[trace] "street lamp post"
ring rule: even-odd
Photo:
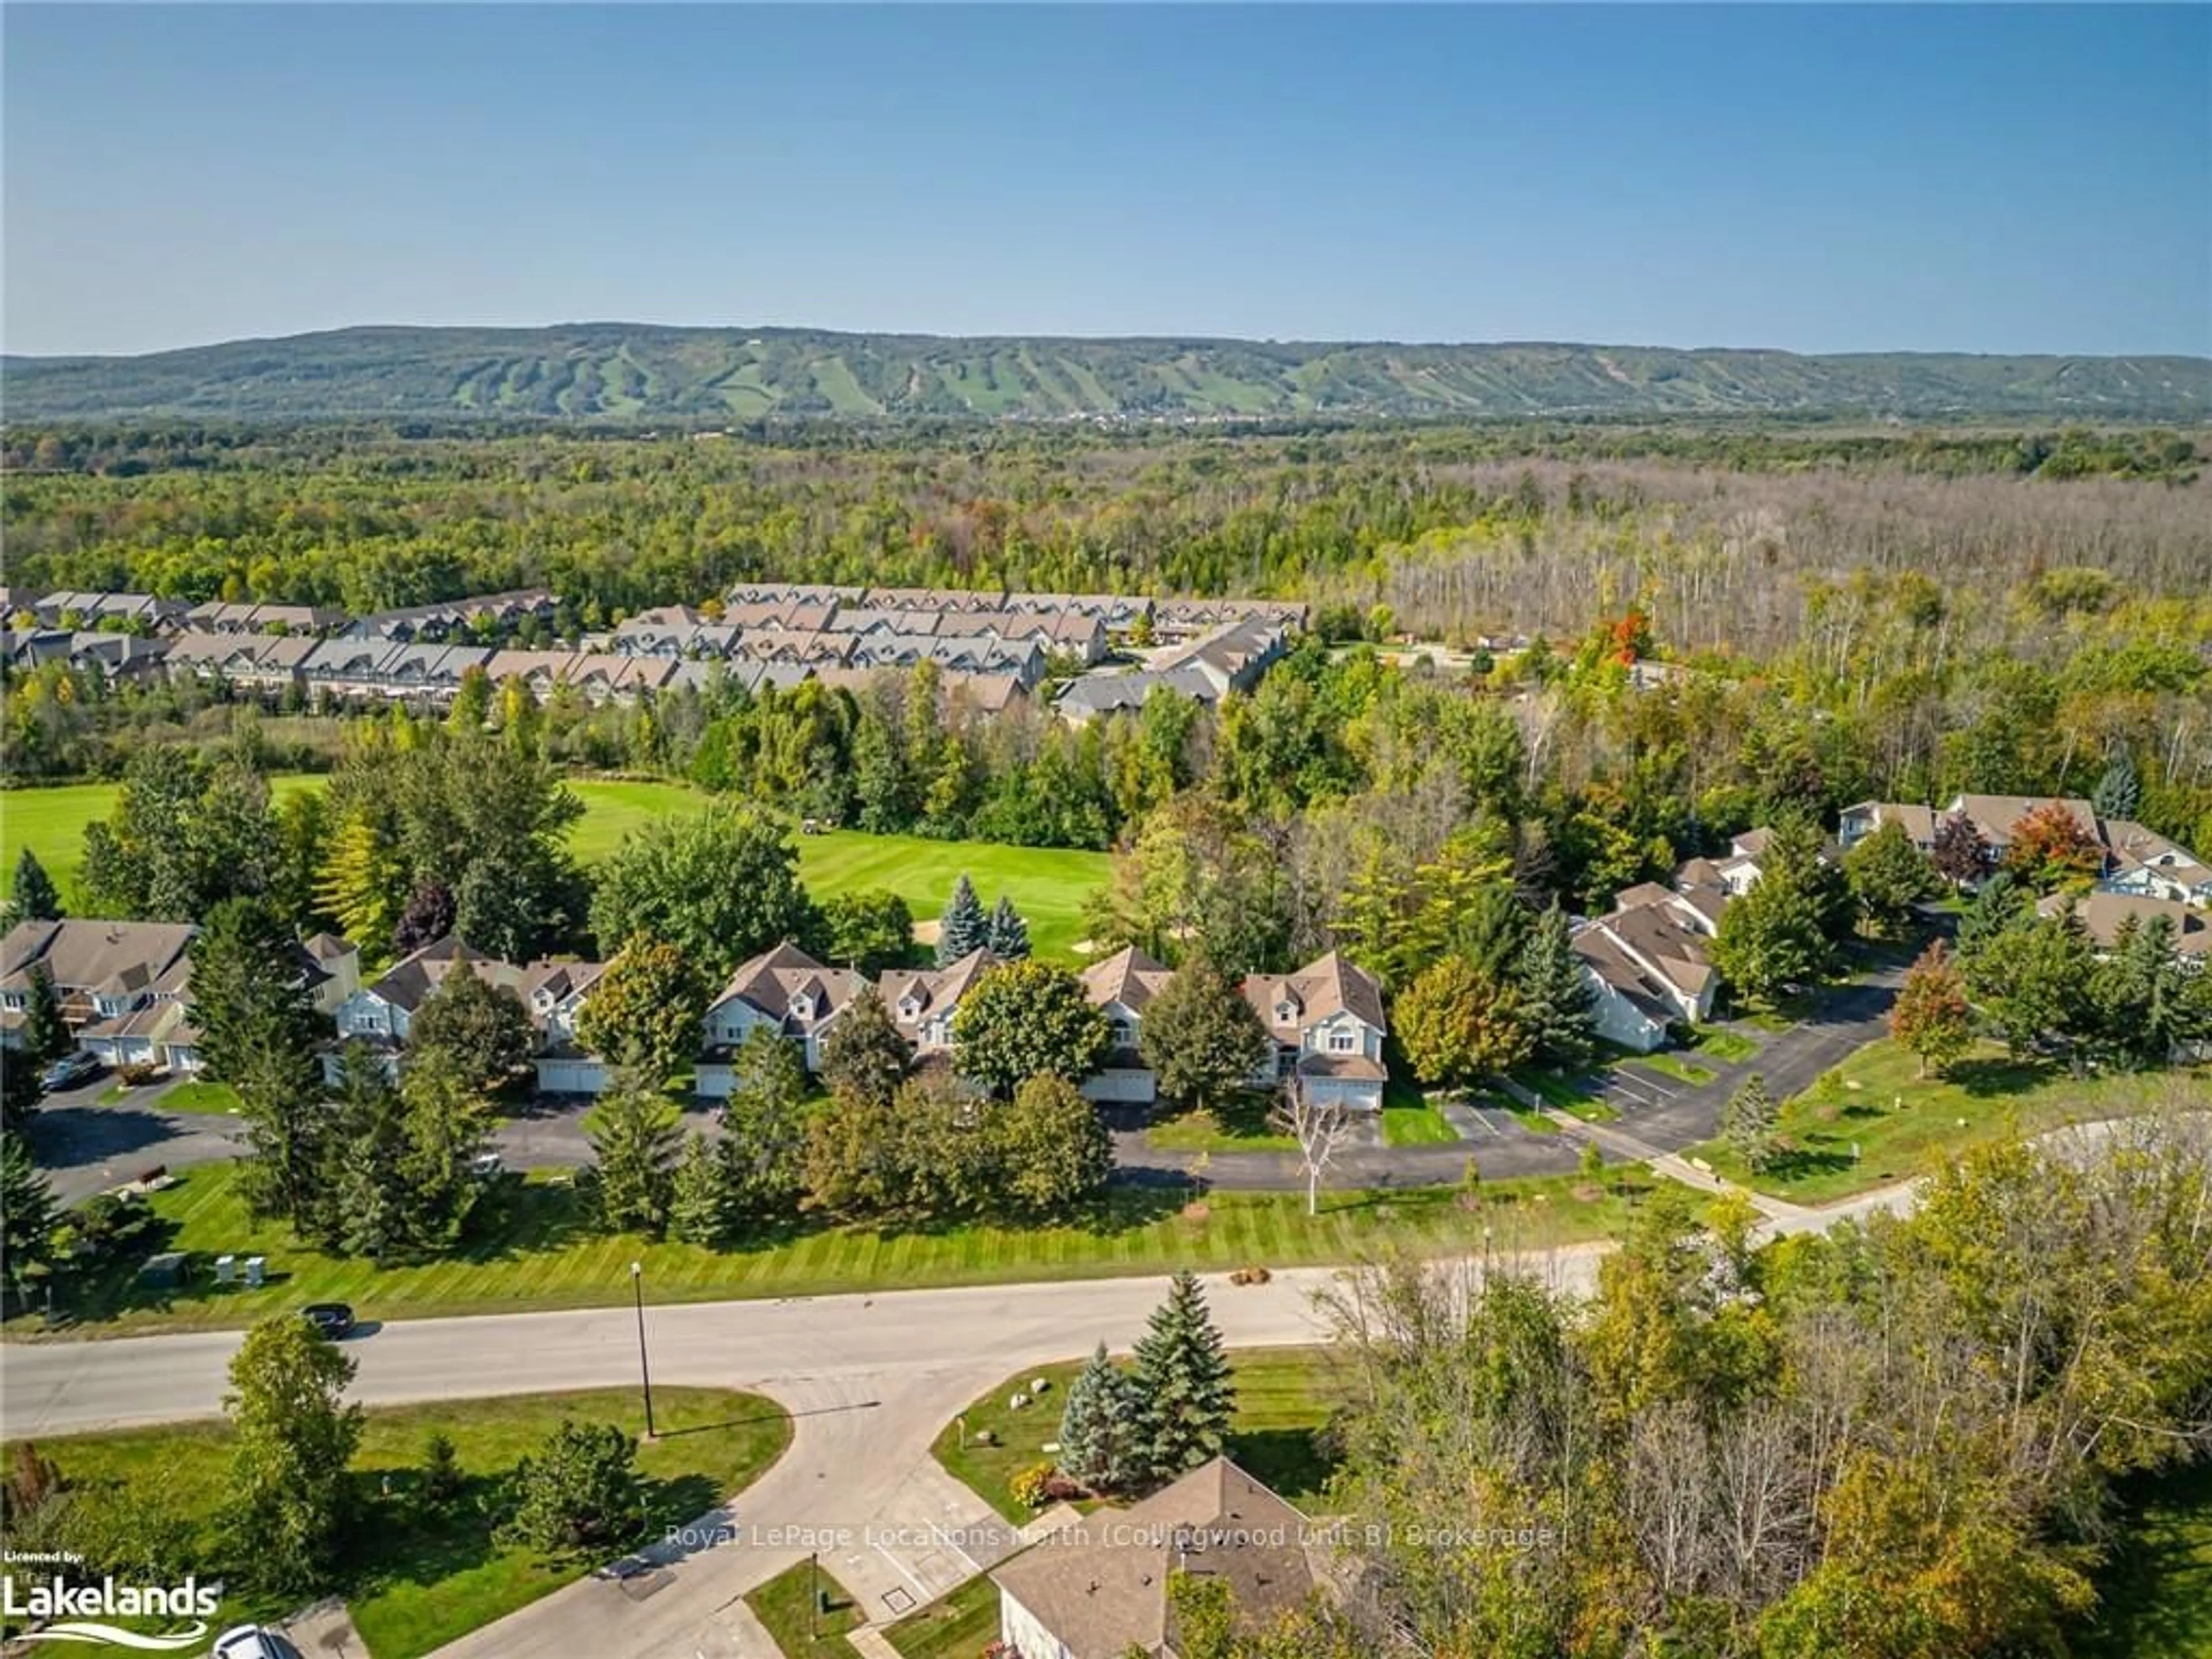
[[[645,1439],[649,1442],[657,1438],[654,1421],[642,1307],[642,1263],[634,1261],[629,1266],[633,1282],[645,1421]]]

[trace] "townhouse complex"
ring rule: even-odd
[[[1617,894],[1612,911],[1578,923],[1572,939],[1596,995],[1595,1019],[1601,1037],[1639,1052],[1651,1052],[1667,1042],[1670,1026],[1703,1022],[1710,1015],[1718,983],[1708,948],[1727,906],[1759,880],[1770,834],[1757,829],[1734,838],[1724,857],[1692,859],[1679,866],[1668,884],[1644,883]],[[1932,854],[1942,822],[1955,817],[1973,828],[1984,850],[1988,872],[2002,866],[2018,826],[2033,812],[2056,805],[2074,819],[2100,863],[2088,893],[2056,893],[2041,902],[2045,915],[2075,910],[2098,948],[2109,948],[2124,923],[2164,916],[2172,923],[2177,951],[2194,960],[2212,955],[2212,870],[2187,848],[2132,821],[2100,817],[2086,799],[1960,793],[1944,807],[1897,803],[1863,802],[1843,811],[1833,852],[1838,855],[1886,824],[1897,823],[1918,850]]]
[[[702,607],[660,606],[550,647],[561,606],[552,592],[530,589],[353,617],[316,607],[215,601],[192,607],[143,594],[62,592],[36,596],[0,588],[5,660],[27,667],[57,660],[114,682],[168,675],[339,706],[393,701],[447,704],[472,676],[501,686],[517,682],[541,702],[562,690],[595,705],[713,684],[783,689],[808,680],[854,687],[876,672],[934,665],[971,708],[994,713],[1057,676],[1066,681],[1055,706],[1073,722],[1139,704],[1158,686],[1210,703],[1231,690],[1249,690],[1305,621],[1304,605],[1268,601],[1158,599],[1126,596],[750,584]]]
[[[796,1044],[810,1072],[817,1072],[836,1024],[864,990],[874,988],[920,1064],[945,1062],[954,1048],[954,1023],[964,999],[1001,959],[980,949],[939,968],[890,969],[878,980],[823,963],[788,941],[741,963],[709,1001],[702,1020],[694,1091],[705,1099],[726,1099],[735,1091],[737,1050],[761,1029]],[[422,948],[332,1004],[337,1039],[325,1055],[326,1075],[337,1080],[347,1044],[363,1043],[394,1073],[404,1063],[412,1020],[423,1002],[449,975],[464,969],[514,994],[523,1005],[537,1039],[533,1063],[540,1093],[592,1097],[610,1086],[612,1066],[577,1044],[577,1017],[605,965],[590,963],[504,963],[448,937]],[[1243,991],[1274,1040],[1272,1054],[1250,1080],[1255,1088],[1289,1087],[1354,1110],[1379,1110],[1386,1077],[1381,1050],[1388,1029],[1379,984],[1333,952],[1292,975],[1251,976]],[[1157,1098],[1157,1080],[1138,1051],[1146,1006],[1170,971],[1133,946],[1095,964],[1081,977],[1089,998],[1108,1018],[1113,1045],[1099,1069],[1081,1085],[1093,1101],[1149,1105]]]

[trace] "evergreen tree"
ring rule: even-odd
[[[12,878],[9,896],[2,921],[9,927],[21,921],[34,920],[51,921],[60,919],[65,915],[57,889],[40,861],[27,846],[21,851]]]
[[[1515,966],[1514,978],[1520,994],[1522,1020],[1538,1060],[1558,1069],[1572,1069],[1587,1064],[1595,1051],[1595,993],[1578,953],[1573,951],[1567,915],[1556,901],[1539,917]]]
[[[1169,1480],[1222,1453],[1235,1408],[1235,1389],[1219,1333],[1212,1322],[1196,1277],[1186,1268],[1175,1275],[1167,1300],[1156,1309],[1134,1352],[1135,1387],[1141,1406],[1141,1462],[1148,1477]]]
[[[940,917],[935,958],[940,967],[951,964],[988,944],[989,921],[966,873],[962,873]]]
[[[600,1225],[608,1231],[634,1231],[659,1237],[665,1224],[671,1196],[672,1170],[681,1146],[682,1132],[678,1109],[634,1073],[617,1072],[608,1092],[582,1120],[595,1155],[589,1182]]]
[[[462,1235],[481,1190],[471,1165],[489,1143],[493,1121],[492,1109],[463,1066],[443,1048],[431,1048],[413,1058],[399,1086],[404,1110],[404,1145],[400,1164],[412,1241],[417,1248],[434,1251],[450,1248]]]
[[[76,1044],[64,1019],[60,1000],[48,969],[42,963],[34,963],[29,970],[25,1016],[21,1033],[21,1051],[39,1064],[47,1063],[70,1053]]]
[[[674,1176],[669,1212],[669,1235],[681,1241],[713,1249],[725,1243],[733,1230],[736,1217],[728,1167],[719,1154],[720,1149],[703,1134],[694,1133],[688,1136]]]
[[[1720,1125],[1723,1139],[1753,1174],[1761,1174],[1772,1166],[1778,1152],[1775,1133],[1779,1111],[1768,1091],[1762,1075],[1753,1073],[1733,1094],[1723,1108]]]
[[[1059,1434],[1060,1472],[1094,1493],[1106,1496],[1139,1484],[1148,1471],[1143,1439],[1144,1414],[1135,1383],[1130,1376],[1110,1360],[1103,1340],[1067,1389]]]
[[[409,1195],[401,1170],[406,1139],[403,1103],[374,1053],[365,1042],[348,1044],[333,1113],[331,1176],[332,1244],[342,1253],[381,1262],[404,1255],[411,1238]]]
[[[1030,955],[1030,945],[1026,924],[1008,896],[1001,895],[989,918],[986,932],[986,947],[1003,961],[1016,961]]]
[[[733,1061],[733,1091],[724,1109],[725,1139],[720,1164],[729,1188],[732,1223],[788,1213],[795,1204],[802,1182],[809,1093],[802,1053],[798,1044],[764,1027],[757,1026],[749,1033]]]
[[[295,939],[267,901],[240,897],[216,905],[191,947],[191,992],[209,1078],[234,1086],[255,1153],[246,1172],[246,1192],[258,1213],[284,1217],[306,1237],[319,1236],[329,1194],[324,1182],[331,1127],[318,1049],[325,1024],[313,1006]]]
[[[870,985],[857,994],[823,1039],[821,1066],[823,1079],[834,1093],[851,1096],[878,1106],[887,1106],[910,1071],[913,1052],[877,989]]]
[[[2142,782],[2130,750],[2124,745],[2116,749],[2092,797],[2093,808],[2100,818],[2134,819],[2141,805]]]
[[[0,1133],[14,1134],[26,1131],[43,1095],[43,1087],[39,1062],[24,1048],[0,1048]]]
[[[58,1218],[50,1184],[33,1164],[27,1139],[18,1133],[0,1133],[0,1267],[20,1305],[27,1300],[33,1286],[50,1271],[52,1261],[52,1237]]]

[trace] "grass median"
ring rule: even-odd
[[[150,1201],[164,1224],[163,1250],[265,1256],[268,1279],[261,1287],[216,1286],[202,1275],[177,1288],[152,1288],[122,1273],[59,1298],[66,1320],[56,1335],[100,1336],[242,1327],[272,1312],[328,1300],[350,1303],[362,1319],[408,1318],[626,1304],[631,1261],[643,1264],[648,1296],[659,1303],[768,1297],[980,1284],[1356,1261],[1394,1251],[1439,1255],[1480,1249],[1486,1231],[1498,1248],[1542,1249],[1616,1233],[1647,1187],[1627,1171],[1598,1186],[1569,1176],[1502,1180],[1479,1187],[1322,1194],[1321,1213],[1308,1217],[1303,1194],[1216,1192],[1194,1201],[1187,1188],[1121,1188],[1064,1224],[1021,1228],[976,1223],[897,1228],[798,1224],[746,1246],[720,1250],[594,1231],[572,1186],[541,1178],[507,1189],[483,1231],[447,1258],[390,1267],[329,1255],[296,1243],[284,1225],[253,1220],[239,1189],[236,1164],[191,1167]],[[37,1340],[45,1333],[32,1316],[9,1322],[11,1340]]]
[[[1237,1412],[1226,1450],[1231,1460],[1293,1504],[1303,1504],[1321,1494],[1332,1467],[1318,1437],[1339,1398],[1326,1349],[1304,1348],[1233,1350],[1228,1354],[1236,1382]],[[1026,1369],[979,1398],[939,1434],[932,1449],[943,1466],[1011,1522],[1026,1523],[1036,1513],[1013,1498],[1009,1485],[1016,1473],[1049,1458],[1042,1447],[1057,1439],[1066,1390],[1085,1361],[1072,1359]],[[1010,1401],[1042,1379],[1047,1389],[1018,1409]]]
[[[1794,1201],[1816,1205],[1930,1172],[1972,1147],[2080,1122],[2120,1117],[2161,1108],[2212,1109],[2212,1073],[2202,1067],[2075,1077],[2063,1066],[2041,1060],[2014,1061],[1996,1044],[1980,1044],[1940,1078],[1921,1078],[1917,1059],[1893,1042],[1883,1038],[1863,1047],[1781,1107],[1778,1128],[1785,1148],[1772,1169],[1755,1177],[1722,1140],[1686,1149],[1730,1178]]]

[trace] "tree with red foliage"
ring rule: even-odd
[[[2040,893],[2046,893],[2073,881],[2094,878],[2103,868],[2104,851],[2095,838],[2061,801],[2051,800],[2032,808],[2015,824],[2004,860],[2007,868]]]

